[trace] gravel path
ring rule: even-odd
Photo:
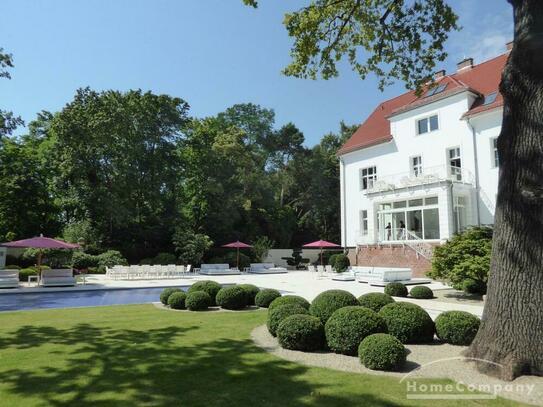
[[[276,339],[270,335],[265,324],[254,329],[251,334],[253,340],[258,346],[275,355],[284,359],[306,365],[333,369],[348,372],[393,376],[411,385],[419,378],[449,378],[459,383],[464,384],[463,389],[469,386],[474,386],[488,393],[494,392],[502,397],[535,405],[543,405],[543,377],[529,376],[523,376],[511,382],[507,382],[480,374],[475,368],[473,364],[466,360],[461,354],[465,347],[439,343],[420,345],[405,345],[410,352],[407,358],[407,363],[402,372],[390,372],[372,371],[361,365],[357,357],[353,357],[326,352],[311,353],[287,350],[280,347]],[[457,395],[458,391],[453,390]]]

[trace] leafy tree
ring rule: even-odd
[[[174,236],[174,246],[180,262],[184,264],[191,264],[194,266],[200,264],[204,255],[213,245],[213,241],[207,235],[199,233],[194,233],[193,231],[182,229],[178,229]]]
[[[120,92],[114,91],[96,92],[87,88],[78,90],[73,101],[53,117],[48,133],[52,141],[50,152],[54,165],[53,192],[62,211],[62,215],[67,223],[88,222],[107,247],[115,247],[132,256],[168,247],[171,242],[177,211],[176,207],[180,165],[177,146],[187,122],[188,104],[179,98],[136,91]]]
[[[492,243],[492,229],[487,227],[475,227],[453,237],[445,244],[435,248],[432,260],[432,270],[427,274],[432,278],[445,281],[457,289],[462,290],[466,287],[466,280],[471,280],[484,292],[486,288],[490,266],[490,258]]]
[[[539,311],[543,303],[543,216],[543,193],[541,188],[543,177],[543,118],[541,114],[543,58],[541,51],[543,24],[543,3],[539,0],[507,0],[513,7],[515,39],[500,83],[500,91],[504,98],[502,129],[498,141],[500,169],[491,265],[486,303],[481,327],[469,350],[470,357],[495,363],[478,363],[480,369],[506,379],[512,379],[524,373],[541,375],[543,371],[543,341],[539,340],[543,327],[543,314]],[[370,72],[379,76],[381,88],[395,78],[404,81],[407,87],[419,90],[431,79],[437,63],[446,57],[443,46],[449,32],[457,28],[457,17],[444,0],[378,0],[369,2],[358,0],[310,0],[308,5],[285,16],[285,26],[295,41],[291,52],[292,61],[285,70],[286,75],[314,78],[319,75],[328,78],[338,75],[337,64],[345,57],[362,79]],[[243,0],[246,4],[257,7],[257,0]]]
[[[5,111],[0,109],[0,147],[3,141],[3,137],[11,134],[20,125],[24,124],[21,118],[13,115],[13,113],[9,111]],[[11,54],[5,53],[3,48],[0,47],[0,78],[4,78],[11,79],[9,69],[13,67],[13,59]]]
[[[273,248],[275,244],[275,242],[271,240],[266,236],[258,236],[253,243],[253,252],[255,257],[257,261],[261,262],[268,256],[269,250]]]

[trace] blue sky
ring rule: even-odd
[[[308,3],[302,0],[262,0],[258,10],[243,6],[241,0],[1,0],[0,46],[14,55],[15,65],[11,81],[0,80],[0,108],[14,111],[28,123],[41,109],[57,111],[71,100],[77,88],[87,86],[99,90],[111,89],[126,90],[135,88],[182,97],[191,105],[191,115],[199,117],[213,115],[236,103],[253,102],[275,110],[277,126],[292,121],[304,132],[307,145],[313,145],[327,132],[337,130],[339,122],[359,123],[372,111],[378,102],[404,91],[403,83],[398,83],[380,92],[374,77],[362,81],[345,66],[339,79],[314,81],[283,77],[279,71],[288,63],[291,42],[282,24],[283,13]],[[444,67],[451,73],[456,63],[464,57],[473,56],[476,62],[503,53],[506,42],[512,38],[512,12],[507,0],[449,0],[460,16],[461,32],[453,34],[447,44],[449,58]]]

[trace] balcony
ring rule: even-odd
[[[387,192],[396,190],[441,182],[449,182],[466,184],[470,185],[474,185],[474,176],[469,170],[462,168],[447,166],[426,167],[418,174],[414,174],[410,172],[401,173],[379,177],[369,185],[369,188],[365,191],[367,194]]]

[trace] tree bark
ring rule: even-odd
[[[515,32],[514,45],[503,73],[500,90],[504,98],[504,107],[502,129],[498,141],[500,169],[491,265],[488,284],[487,297],[480,329],[466,355],[476,359],[477,368],[484,372],[509,381],[522,374],[543,375],[543,0],[508,0],[513,5]]]

